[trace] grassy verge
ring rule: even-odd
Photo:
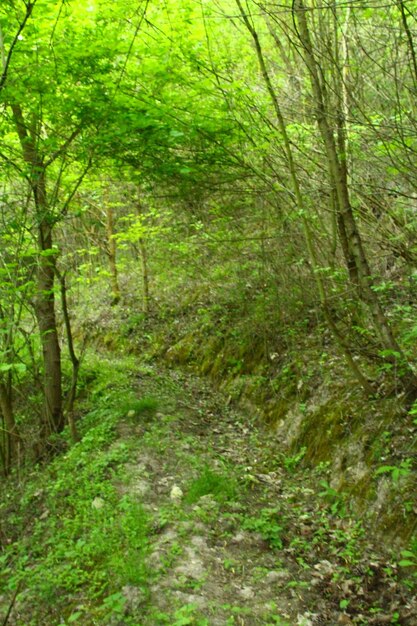
[[[113,357],[111,362],[101,358],[88,362],[88,391],[85,395],[84,406],[87,411],[79,423],[82,440],[73,446],[68,446],[68,433],[64,433],[55,444],[64,450],[47,465],[35,467],[23,480],[12,480],[5,484],[0,512],[2,520],[2,540],[0,590],[6,607],[18,589],[13,612],[16,622],[28,626],[38,626],[42,624],[106,623],[111,616],[123,613],[125,600],[120,591],[125,585],[135,585],[146,599],[149,576],[145,563],[148,546],[148,517],[137,498],[127,495],[120,497],[115,487],[116,479],[130,455],[129,444],[118,439],[117,424],[130,412],[135,414],[144,409],[150,409],[149,402],[140,402],[132,390],[131,373],[135,371],[133,361]]]

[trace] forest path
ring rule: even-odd
[[[120,436],[138,438],[137,457],[130,460],[126,468],[129,482],[120,486],[121,492],[136,493],[153,519],[148,565],[155,578],[150,589],[150,612],[143,624],[249,625],[262,624],[287,624],[286,618],[294,618],[294,608],[298,614],[297,592],[287,588],[293,576],[283,565],[278,549],[281,545],[279,512],[275,507],[282,487],[277,471],[262,473],[257,460],[262,447],[259,433],[254,426],[249,427],[241,415],[226,407],[223,398],[202,381],[178,372],[169,372],[174,387],[182,389],[181,398],[169,393],[155,415],[135,425],[124,423],[120,427]],[[132,588],[126,595],[132,594],[132,605],[138,600]],[[303,621],[300,617],[297,623],[311,624],[307,618]],[[275,550],[265,539],[269,535]]]
[[[168,371],[156,377],[152,372],[142,374],[137,383],[140,393],[158,398],[158,410],[141,412],[119,423],[119,436],[135,443],[125,470],[127,480],[118,485],[119,494],[135,494],[152,520],[147,561],[151,581],[146,595],[130,584],[123,589],[126,613],[144,626],[193,624],[197,626],[258,625],[295,626],[369,624],[415,624],[415,601],[397,581],[396,566],[388,562],[365,537],[361,526],[347,515],[344,500],[335,494],[323,479],[317,493],[310,473],[299,468],[300,457],[283,457],[274,452],[271,434],[257,427],[256,420],[228,406],[223,396],[212,389],[208,383],[182,372]]]
[[[250,410],[230,406],[223,394],[190,373],[143,362],[134,357],[99,354],[90,357],[84,402],[85,411],[79,422],[81,441],[75,445],[65,445],[62,452],[23,479],[6,482],[0,510],[0,536],[3,551],[0,556],[0,622],[9,626],[341,626],[417,625],[416,569],[398,566],[401,555],[388,556],[350,513],[348,500],[332,488],[329,465],[313,469],[303,466],[303,452],[291,456],[278,452],[274,434],[259,425]]]

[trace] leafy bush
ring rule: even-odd
[[[203,496],[208,495],[212,495],[217,501],[222,502],[234,499],[237,492],[237,484],[229,475],[214,471],[206,465],[198,477],[191,482],[186,495],[185,502],[191,504],[197,501]]]

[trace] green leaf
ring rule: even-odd
[[[378,468],[375,473],[378,475],[386,473],[391,473],[395,471],[397,467],[393,466],[382,466]]]
[[[12,370],[19,373],[24,373],[27,369],[25,364],[21,363],[0,363],[0,373],[4,373],[8,372]]]
[[[406,557],[417,558],[417,555],[414,553],[408,550],[404,550],[400,552],[403,557]]]

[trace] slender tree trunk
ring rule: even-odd
[[[43,354],[44,374],[44,396],[45,404],[43,430],[42,436],[46,438],[51,432],[60,432],[65,426],[63,413],[62,398],[61,357],[56,321],[54,284],[55,272],[54,266],[55,262],[52,237],[53,221],[47,200],[45,166],[37,148],[35,132],[29,132],[20,105],[14,104],[12,108],[13,115],[22,150],[24,160],[30,169],[30,179],[34,200],[38,229],[38,244],[39,256],[38,261],[36,295],[34,299],[34,308],[40,333]]]
[[[108,255],[111,279],[112,305],[118,304],[121,298],[121,294],[118,275],[117,264],[117,251],[116,242],[114,236],[114,222],[113,209],[110,202],[109,197],[108,189],[106,189],[105,196],[106,229],[107,243],[107,251]]]
[[[4,429],[4,453],[3,458],[4,468],[4,472],[6,476],[10,473],[13,464],[18,458],[21,445],[21,439],[14,416],[10,379],[8,382],[0,381],[0,408],[3,419]]]
[[[139,240],[139,247],[141,259],[142,267],[142,273],[143,295],[143,313],[147,316],[150,310],[150,293],[149,282],[148,259],[146,246],[143,236]]]
[[[417,89],[417,56],[415,47],[414,42],[413,35],[409,26],[407,18],[407,13],[412,16],[413,19],[415,19],[410,9],[408,9],[404,0],[395,0],[400,12],[402,24],[407,38],[408,46],[410,57],[410,67],[412,78],[414,84],[414,88]]]
[[[283,141],[296,203],[300,213],[306,246],[313,275],[317,288],[323,313],[329,328],[346,359],[347,364],[364,390],[368,393],[373,393],[371,385],[361,371],[353,356],[348,342],[339,330],[329,307],[325,286],[321,275],[312,233],[308,219],[304,200],[298,178],[290,141],[281,108],[266,65],[258,35],[255,29],[245,13],[240,0],[236,0],[239,9],[243,20],[254,41],[256,51],[262,75],[271,98],[275,111],[278,123],[278,127]]]
[[[75,351],[70,318],[66,294],[67,290],[66,286],[65,275],[63,275],[55,268],[56,272],[61,288],[61,303],[67,339],[68,349],[72,366],[71,386],[65,403],[65,410],[71,434],[72,441],[75,443],[80,440],[74,416],[74,406],[76,394],[80,364],[80,360],[76,355]]]
[[[326,90],[324,82],[320,79],[320,71],[315,55],[306,16],[306,8],[301,0],[294,0],[294,11],[297,18],[298,28],[297,32],[302,46],[302,54],[310,75],[313,95],[315,102],[315,113],[318,126],[325,146],[330,175],[334,183],[337,198],[339,231],[350,277],[354,280],[360,297],[367,306],[373,321],[374,327],[380,338],[382,346],[391,353],[387,358],[395,363],[398,359],[407,370],[405,377],[406,388],[417,385],[417,381],[394,335],[382,308],[378,297],[373,287],[373,278],[351,205],[348,185],[344,110],[336,111],[336,116],[339,120],[339,126],[336,143],[326,106]]]
[[[140,236],[138,242],[140,255],[142,267],[142,288],[143,292],[142,301],[143,312],[146,317],[149,314],[150,308],[150,280],[149,275],[148,256],[145,238],[144,236]],[[137,211],[140,218],[142,217],[142,207],[140,201],[140,188],[138,192],[139,198],[137,205]]]

